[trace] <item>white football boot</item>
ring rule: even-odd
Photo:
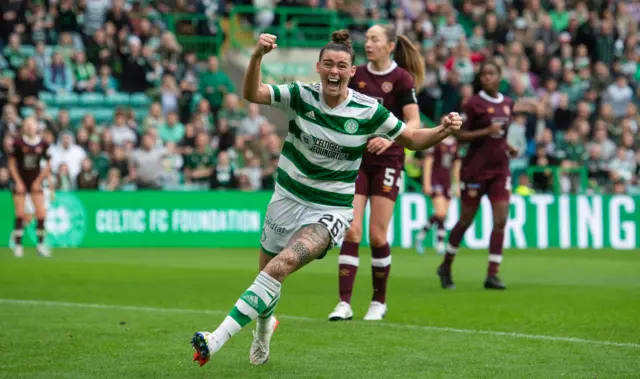
[[[191,340],[191,344],[195,351],[193,358],[193,361],[197,361],[200,367],[208,362],[210,358],[219,348],[219,344],[213,333],[207,332],[196,332]]]
[[[381,303],[377,301],[372,301],[366,314],[363,320],[370,321],[378,321],[383,320],[387,312],[387,308],[386,304]]]
[[[18,258],[22,258],[24,255],[23,246],[21,245],[14,245],[12,248],[14,255]]]
[[[334,310],[329,316],[329,321],[337,321],[352,320],[353,316],[353,312],[350,304],[344,301],[340,301]]]
[[[37,247],[37,251],[40,256],[48,258],[49,257],[51,257],[51,252],[50,250],[46,245],[42,244],[38,244]]]
[[[274,332],[279,324],[279,322],[273,315],[260,327],[257,326],[253,333],[254,338],[250,350],[250,363],[254,365],[261,365],[267,363],[270,357],[270,341]]]

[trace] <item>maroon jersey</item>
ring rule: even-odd
[[[433,158],[433,162],[431,170],[431,178],[432,186],[436,185],[440,185],[447,188],[450,186],[451,178],[451,172],[454,163],[458,158],[458,147],[455,139],[448,138],[440,143],[432,147],[426,151],[427,156],[431,156]]]
[[[466,120],[463,126],[464,130],[472,131],[486,128],[493,124],[500,124],[504,127],[499,133],[475,139],[470,143],[461,168],[461,180],[466,181],[477,181],[502,176],[510,176],[509,163],[509,155],[507,141],[507,131],[511,121],[513,103],[511,99],[500,94],[497,98],[492,98],[483,91],[472,97],[464,107]]]
[[[41,171],[40,161],[43,159],[49,160],[48,148],[50,147],[46,141],[39,137],[34,141],[26,141],[24,137],[20,137],[13,143],[11,154],[16,160],[18,172],[25,185],[29,188],[39,175]]]
[[[376,99],[380,103],[400,120],[404,119],[402,108],[408,104],[417,104],[414,85],[412,76],[408,72],[402,68],[397,66],[397,62],[393,61],[391,67],[387,70],[383,72],[375,72],[370,64],[358,66],[355,75],[350,82],[349,87],[358,92]],[[404,148],[398,144],[394,142],[392,146],[379,156],[365,151],[362,162],[362,165],[397,167],[402,168],[404,164]]]

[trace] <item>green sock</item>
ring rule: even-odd
[[[265,319],[271,316],[274,312],[280,297],[280,291],[281,283],[274,279],[264,272],[260,272],[253,284],[241,295],[229,314],[213,334],[218,342],[216,351],[229,339],[252,321],[259,317]]]

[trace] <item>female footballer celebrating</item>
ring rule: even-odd
[[[398,184],[404,167],[404,148],[398,144],[379,137],[369,139],[356,182],[356,193],[353,204],[354,210],[354,219],[347,233],[341,248],[339,259],[339,291],[340,301],[329,317],[329,321],[348,320],[354,316],[350,304],[354,282],[359,264],[358,251],[362,236],[362,227],[366,202],[371,201],[371,213],[369,229],[369,238],[372,254],[372,268],[373,298],[364,320],[382,320],[386,313],[386,291],[391,262],[391,253],[387,238],[388,226],[392,216],[399,189]],[[420,128],[419,108],[417,104],[414,82],[419,84],[424,81],[424,66],[419,52],[407,37],[397,35],[392,25],[374,25],[367,31],[365,47],[368,63],[357,67],[356,73],[350,83],[350,88],[376,99],[398,118],[404,120],[409,128]]]

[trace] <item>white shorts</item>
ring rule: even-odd
[[[342,243],[343,238],[353,219],[353,210],[344,208],[328,209],[319,209],[310,207],[276,192],[275,191],[266,212],[261,239],[261,247],[264,252],[270,255],[276,255],[286,247],[294,233],[304,226],[318,223],[327,228],[332,239],[327,249],[328,250]],[[318,258],[322,258],[327,254],[325,252]]]
[[[25,206],[24,210],[25,214],[35,215],[35,207],[31,198],[31,195],[27,193],[25,197]],[[51,195],[51,191],[48,188],[44,188],[43,191],[44,198],[45,210],[48,210],[50,206]]]

